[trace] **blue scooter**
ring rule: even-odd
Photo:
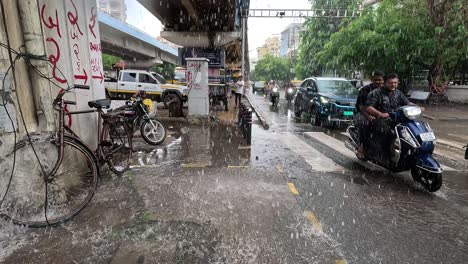
[[[382,144],[382,138],[375,137],[375,134],[371,135],[371,139],[366,147],[367,151],[365,158],[371,162],[379,165],[395,173],[411,170],[413,180],[422,184],[424,188],[431,192],[439,190],[442,185],[442,169],[440,165],[432,156],[436,139],[434,133],[428,123],[423,121],[417,120],[421,115],[422,111],[418,106],[405,106],[390,114],[391,123],[396,124],[393,129],[391,138],[383,139],[386,143]],[[349,139],[345,142],[346,147],[355,152],[356,152],[360,143],[357,129],[353,125],[348,128]]]

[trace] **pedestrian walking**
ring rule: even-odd
[[[242,75],[240,75],[236,83],[235,101],[235,106],[238,107],[239,107],[240,103],[241,103],[241,99],[244,93],[244,82],[242,78]]]

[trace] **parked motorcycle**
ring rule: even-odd
[[[279,99],[280,95],[279,93],[279,89],[278,87],[274,87],[271,92],[270,95],[270,100],[272,104],[273,107],[278,106]]]
[[[392,133],[391,144],[381,144],[382,139],[377,137],[370,140],[368,144],[365,159],[373,163],[380,165],[393,172],[400,172],[410,170],[413,178],[416,182],[421,183],[428,191],[433,192],[437,191],[442,185],[442,169],[439,163],[433,158],[434,144],[436,138],[431,128],[427,122],[417,120],[420,116],[422,112],[420,107],[414,106],[405,106],[390,114],[390,118],[394,126]],[[357,130],[353,125],[348,128],[349,139],[345,142],[346,147],[355,152],[360,144]]]
[[[127,117],[127,121],[131,126],[134,133],[139,129],[144,140],[149,144],[154,145],[158,145],[165,141],[166,135],[166,129],[160,121],[153,117],[150,117],[149,113],[152,111],[153,106],[153,102],[149,99],[144,99],[144,97],[138,95],[134,98],[132,98],[125,103],[127,104],[112,111],[124,111],[124,115]]]

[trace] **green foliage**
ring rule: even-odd
[[[332,11],[323,17],[315,18],[311,18],[306,21],[304,25],[304,30],[301,35],[301,43],[299,49],[298,63],[296,66],[296,71],[299,78],[303,79],[315,75],[322,75],[326,69],[324,64],[318,61],[317,55],[324,49],[324,47],[329,40],[331,35],[339,30],[339,26],[343,20],[343,18],[333,17],[336,12]],[[325,9],[329,8],[336,9],[344,9],[348,8],[352,10],[355,2],[359,1],[341,0],[316,0],[314,1],[310,1],[315,9]]]
[[[112,66],[116,63],[122,60],[121,58],[116,56],[105,54],[103,52],[102,57],[103,66],[104,70],[112,70]]]
[[[329,42],[313,57],[317,60],[315,63],[328,69],[336,70],[344,74],[362,67],[369,72],[376,69],[380,69],[389,72],[396,72],[405,77],[409,77],[420,69],[429,70],[433,77],[446,73],[454,72],[462,66],[463,61],[467,60],[468,48],[467,41],[468,37],[467,14],[467,7],[462,4],[463,0],[440,1],[439,5],[445,5],[444,8],[435,9],[430,7],[431,0],[422,1],[418,0],[383,0],[375,10],[367,9],[360,18],[348,23],[343,23],[339,31],[331,36]]]
[[[255,76],[256,80],[260,80],[268,82],[269,80],[284,81],[289,81],[292,77],[290,69],[291,69],[291,65],[289,59],[283,58],[275,57],[271,55],[267,55],[263,59],[258,61],[255,70]]]
[[[165,62],[161,65],[159,65],[152,68],[152,70],[160,74],[167,80],[172,80],[174,77],[174,71],[176,67],[176,65],[166,62]]]

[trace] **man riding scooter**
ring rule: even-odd
[[[391,113],[395,111],[402,106],[411,105],[416,105],[409,101],[409,99],[398,89],[399,79],[397,74],[392,73],[385,76],[384,86],[376,89],[369,93],[367,100],[367,112],[376,119],[371,122],[370,130],[372,139],[380,140],[380,146],[386,146],[390,144],[389,140],[393,138],[392,133],[392,129],[394,126],[389,118]],[[425,109],[421,107],[421,111]]]
[[[367,112],[367,98],[369,94],[374,90],[383,86],[384,82],[384,73],[380,71],[374,71],[372,78],[372,83],[362,87],[359,91],[358,98],[356,102],[356,113],[357,113],[354,117],[354,123],[358,131],[359,138],[361,143],[359,147],[357,155],[360,159],[364,159],[365,155],[365,144],[369,137],[369,123],[376,118]]]
[[[398,76],[395,74],[390,74],[385,77],[385,82],[384,87],[378,88],[371,92],[367,99],[367,112],[375,118],[370,124],[369,128],[370,132],[370,139],[366,140],[367,153],[365,153],[365,159],[373,163],[381,166],[392,172],[397,173],[410,170],[414,181],[420,183],[427,191],[434,192],[440,189],[442,185],[443,170],[441,166],[433,156],[434,149],[436,138],[434,132],[428,123],[419,119],[422,113],[423,109],[409,102],[402,92],[397,89],[398,85]],[[355,126],[351,125],[348,129],[348,140],[344,143],[347,148],[357,153],[361,144],[359,135]]]
[[[292,82],[289,82],[289,83],[285,90],[285,98],[289,104],[291,103],[295,95],[296,91],[295,87]]]
[[[279,92],[279,88],[275,81],[271,80],[270,83],[270,101],[272,102],[272,106],[277,106],[280,98],[278,97],[280,96]]]

